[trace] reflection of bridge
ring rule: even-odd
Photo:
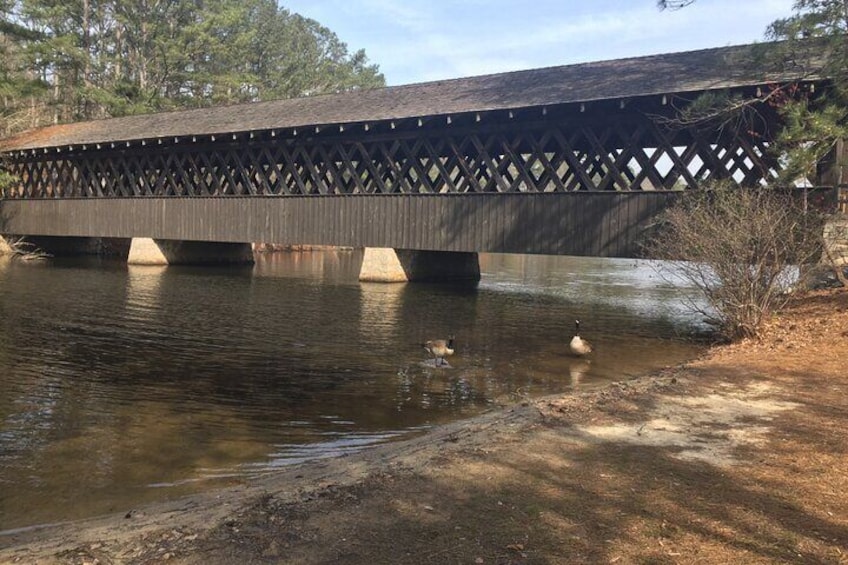
[[[254,241],[396,249],[408,278],[476,273],[476,251],[609,256],[631,256],[643,225],[682,188],[693,188],[706,179],[732,179],[741,185],[755,185],[776,178],[780,163],[767,151],[775,128],[774,111],[765,103],[758,108],[757,119],[736,127],[670,128],[661,124],[702,92],[719,90],[754,96],[777,84],[801,80],[806,69],[792,68],[767,72],[753,58],[751,45],[533,70],[309,98],[121,118],[44,128],[0,142],[6,169],[20,180],[3,194],[1,233],[42,237],[43,246],[59,242],[58,238],[123,238],[153,238],[169,260],[197,260],[243,249],[237,243]],[[135,241],[129,259],[140,260],[141,240]],[[196,242],[230,243],[229,248]],[[441,265],[447,272],[433,272],[432,265]]]

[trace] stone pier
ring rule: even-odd
[[[359,279],[364,282],[400,282],[423,281],[478,281],[480,277],[478,254],[471,252],[449,252],[412,250],[385,248],[365,248]]]

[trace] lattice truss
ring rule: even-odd
[[[757,185],[776,179],[780,163],[768,152],[768,140],[755,135],[702,134],[685,130],[664,130],[647,119],[633,123],[620,122],[593,126],[556,123],[479,128],[405,131],[371,136],[258,138],[247,141],[178,143],[165,146],[150,143],[119,150],[111,149],[24,154],[7,162],[6,168],[22,182],[6,192],[5,197],[104,197],[425,193],[620,191],[693,188],[710,179],[731,179],[741,185]]]

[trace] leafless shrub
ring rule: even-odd
[[[680,276],[697,287],[706,299],[706,307],[701,303],[691,303],[691,307],[715,327],[720,336],[730,340],[757,336],[763,324],[773,312],[784,306],[792,289],[802,284],[809,265],[817,263],[821,256],[822,216],[812,211],[804,211],[800,202],[791,195],[766,189],[745,189],[717,184],[709,190],[688,193],[664,213],[657,231],[647,246],[649,256],[665,260],[666,273]]]
[[[21,237],[6,236],[6,241],[10,249],[13,256],[26,260],[35,260],[49,258],[51,255]]]

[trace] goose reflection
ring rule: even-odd
[[[585,359],[569,360],[568,369],[571,385],[574,386],[579,385],[583,379],[591,369],[591,360]]]

